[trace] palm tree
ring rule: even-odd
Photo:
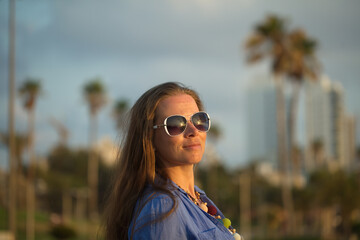
[[[278,166],[280,171],[285,171],[288,160],[286,153],[286,121],[285,106],[283,88],[283,76],[286,71],[288,62],[287,61],[286,44],[285,44],[287,32],[285,19],[280,18],[274,15],[270,15],[261,23],[255,26],[255,30],[253,34],[249,36],[246,42],[245,47],[247,51],[247,56],[246,61],[251,64],[256,63],[265,58],[270,58],[271,71],[274,76],[277,86],[276,90],[277,108],[277,125],[278,145],[279,161]]]
[[[293,203],[289,181],[289,159],[294,160],[293,150],[295,147],[295,139],[296,116],[300,86],[306,76],[316,79],[317,73],[319,66],[314,54],[316,48],[316,44],[315,40],[308,38],[305,32],[301,29],[297,29],[289,32],[286,25],[286,20],[273,15],[271,15],[255,27],[255,32],[248,38],[245,46],[248,51],[247,63],[255,63],[267,57],[271,59],[271,70],[277,83],[277,123],[279,162],[279,168],[286,181],[282,181],[282,196],[284,207],[290,217],[293,213]],[[293,85],[293,91],[290,102],[289,136],[290,148],[287,147],[286,131],[287,126],[283,88],[283,79],[288,79]],[[293,225],[290,221],[290,231],[292,231]]]
[[[271,58],[271,70],[274,75],[277,76],[284,74],[286,67],[287,69],[286,52],[285,44],[286,32],[286,20],[278,17],[274,15],[270,15],[261,23],[255,26],[254,33],[249,36],[245,44],[245,47],[248,52],[247,54],[246,61],[249,63],[256,63],[261,60],[267,57]],[[282,79],[276,79],[280,81]]]
[[[128,105],[128,101],[124,99],[121,99],[116,101],[113,107],[112,115],[115,121],[117,130],[121,133],[125,123],[125,121],[124,123],[126,112],[127,112],[129,107]]]
[[[245,47],[248,52],[246,61],[251,64],[255,63],[266,58],[270,58],[271,62],[271,71],[276,82],[277,125],[278,147],[278,165],[281,176],[285,177],[285,181],[282,181],[282,199],[284,207],[290,217],[293,212],[293,204],[290,187],[288,181],[288,162],[286,132],[287,127],[286,125],[286,121],[283,79],[284,76],[288,67],[286,43],[287,30],[286,29],[286,20],[273,15],[266,18],[263,22],[255,26],[255,31],[246,41]]]
[[[89,136],[89,140],[90,152],[88,166],[88,175],[89,197],[89,207],[90,215],[91,219],[96,220],[98,216],[98,195],[97,197],[98,191],[98,159],[95,152],[93,148],[97,138],[97,114],[100,109],[105,105],[106,101],[106,91],[104,86],[100,78],[94,78],[89,81],[83,88],[83,93],[89,107],[90,121]]]
[[[297,112],[299,99],[299,95],[301,87],[305,80],[308,79],[316,81],[320,70],[320,65],[315,55],[315,53],[317,46],[317,42],[313,39],[308,37],[305,31],[301,29],[296,29],[289,33],[288,38],[289,69],[287,70],[286,74],[292,87],[292,93],[290,97],[290,106],[289,125],[290,155],[290,159],[293,164],[295,160],[295,156],[293,155],[293,151],[296,147],[296,140]]]
[[[27,240],[33,240],[35,235],[34,231],[35,223],[35,188],[34,184],[35,174],[35,146],[34,142],[35,136],[35,111],[36,101],[38,97],[41,92],[41,85],[39,80],[31,78],[27,78],[19,88],[19,94],[23,101],[23,105],[28,114],[28,146],[29,156],[28,175],[27,200]]]

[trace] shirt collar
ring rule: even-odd
[[[175,187],[181,192],[185,194],[187,194],[185,191],[174,182],[171,180],[170,179],[170,183]],[[195,185],[194,187],[195,191],[199,192],[201,196],[202,195],[205,195],[205,192],[201,189]]]

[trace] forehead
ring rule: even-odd
[[[195,101],[190,95],[184,94],[180,94],[178,95],[170,96],[165,98],[160,101],[156,111],[156,114],[157,118],[164,119],[169,116],[172,115],[182,115],[187,116],[199,111],[198,107]]]

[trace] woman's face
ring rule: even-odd
[[[184,132],[179,135],[171,137],[165,131],[164,126],[155,130],[154,141],[154,145],[157,157],[166,167],[170,167],[195,164],[201,161],[205,148],[206,132],[199,132],[189,120],[191,116],[199,110],[195,101],[190,95],[184,94],[178,94],[180,95],[171,96],[161,100],[156,111],[156,125],[160,125],[164,123],[164,119],[172,115],[183,115],[187,120],[187,126]]]

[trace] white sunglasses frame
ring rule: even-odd
[[[211,121],[210,117],[208,113],[204,111],[200,111],[191,115],[189,120],[184,116],[182,115],[177,115],[179,114],[169,116],[165,118],[164,123],[159,125],[155,125],[154,124],[153,129],[157,129],[161,127],[164,127],[165,131],[166,132],[168,136],[173,137],[178,136],[184,133],[188,125],[188,122],[190,121],[193,125],[192,118],[193,116],[199,113],[205,113],[205,114],[207,117],[209,122],[209,126],[207,130],[206,131],[202,131],[195,127],[199,132],[208,132],[210,130],[211,126]],[[184,117],[186,121],[185,123],[186,123],[184,131],[176,135],[170,135],[170,133],[168,131],[166,121],[167,123],[168,118],[176,116]]]

